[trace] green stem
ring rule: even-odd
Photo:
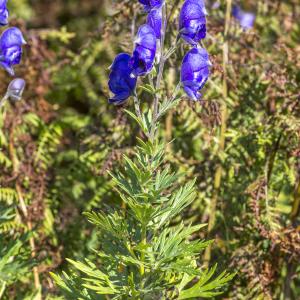
[[[228,57],[229,48],[228,41],[228,36],[230,25],[231,14],[232,6],[232,0],[227,0],[226,11],[225,26],[224,33],[223,56],[223,86],[222,91],[223,99],[221,109],[221,126],[219,138],[219,155],[223,152],[225,148],[225,139],[227,127],[228,111],[226,103],[228,95],[227,75]],[[212,197],[210,205],[210,212],[208,226],[208,234],[212,231],[215,225],[217,203],[221,185],[223,168],[221,163],[219,162],[216,168],[214,179],[214,188]],[[211,246],[206,248],[204,258],[205,262],[208,266],[211,256]]]
[[[136,93],[135,91],[133,97],[134,98],[134,102],[135,110],[136,114],[141,121],[142,121],[142,114],[140,108],[140,102]]]
[[[8,97],[7,93],[0,101],[0,109],[2,107],[8,98]]]
[[[141,238],[141,242],[143,246],[146,246],[147,244],[146,234],[147,235],[146,225],[142,224]],[[140,258],[142,265],[140,267],[140,275],[143,277],[145,273],[145,269],[144,265],[145,259],[145,249],[142,249],[141,258]]]
[[[1,288],[0,293],[0,299],[2,299],[2,297],[5,291],[6,287],[6,282],[4,281]]]
[[[153,142],[156,129],[156,125],[158,117],[159,98],[157,94],[159,91],[161,84],[163,73],[165,63],[164,50],[165,37],[167,22],[166,9],[166,5],[164,2],[162,9],[162,27],[160,49],[160,58],[159,69],[155,87],[156,91],[154,99],[154,104],[152,120],[151,125],[150,136],[150,140]]]

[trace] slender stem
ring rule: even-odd
[[[143,246],[146,246],[147,242],[146,236],[147,234],[146,225],[142,224],[141,239],[141,243],[142,241]],[[142,265],[140,267],[140,275],[143,276],[144,276],[145,270],[144,264],[143,264],[145,260],[145,249],[142,249],[141,257],[140,261],[141,259]]]
[[[299,213],[300,201],[300,179],[298,179],[298,182],[295,189],[293,199],[292,212],[291,210],[290,216],[293,223],[294,223],[295,220]]]
[[[158,113],[159,101],[159,97],[158,95],[161,84],[163,73],[165,63],[164,50],[165,36],[167,24],[166,4],[164,3],[162,7],[162,28],[161,33],[160,54],[160,58],[158,74],[156,82],[156,91],[154,99],[154,104],[152,120],[151,127],[150,136],[150,140],[153,141],[154,139],[155,132]]]
[[[134,100],[134,103],[136,115],[138,116],[138,118],[142,120],[142,114],[140,108],[140,102],[136,93],[135,91],[133,96]]]
[[[16,190],[18,197],[20,208],[24,217],[25,218],[27,227],[30,232],[33,228],[32,223],[28,218],[29,215],[23,195],[23,193],[20,185],[17,181],[16,184]],[[14,143],[14,127],[15,125],[13,123],[12,128],[10,134],[9,151],[13,166],[13,173],[16,174],[19,172],[18,167],[17,160],[15,152]],[[40,282],[38,269],[37,267],[33,267],[33,271],[34,283],[35,288],[40,291],[41,289],[41,284]],[[34,237],[32,235],[29,239],[29,242],[31,250],[31,258],[35,258],[36,254],[36,250]],[[41,298],[41,297],[40,293],[39,293],[36,298],[38,300],[42,299]]]
[[[8,97],[7,93],[0,101],[0,109],[2,107],[8,98]]]
[[[225,148],[225,140],[227,125],[228,112],[226,103],[228,95],[227,72],[229,47],[228,42],[228,36],[230,25],[231,14],[232,6],[232,0],[227,0],[224,35],[223,54],[223,90],[222,88],[223,99],[221,109],[221,126],[219,138],[219,155],[223,152]],[[216,168],[214,179],[214,188],[212,197],[210,205],[210,212],[208,226],[208,234],[212,231],[215,225],[217,203],[221,185],[222,175],[223,170],[221,162],[219,162]],[[205,262],[208,266],[211,256],[211,246],[206,248],[204,258]]]
[[[2,299],[2,297],[5,291],[6,287],[6,283],[4,280],[0,291],[0,299]]]

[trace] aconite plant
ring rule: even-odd
[[[135,109],[126,111],[140,126],[141,137],[137,138],[138,142],[133,155],[124,156],[124,166],[117,172],[111,175],[122,202],[121,206],[95,212],[86,212],[86,216],[91,223],[98,227],[101,249],[95,249],[99,259],[97,263],[87,259],[79,261],[68,260],[72,266],[69,272],[61,275],[51,274],[68,299],[189,299],[203,297],[213,297],[222,293],[227,283],[233,278],[233,274],[217,271],[217,266],[205,267],[200,258],[204,251],[213,241],[198,240],[198,232],[205,229],[205,224],[191,224],[177,217],[195,200],[195,180],[181,184],[185,180],[179,180],[180,175],[170,169],[165,158],[165,145],[159,135],[158,130],[161,118],[169,109],[175,109],[184,96],[192,101],[200,101],[201,91],[209,77],[211,63],[208,54],[201,41],[206,37],[206,12],[203,0],[186,0],[181,8],[178,27],[178,35],[169,49],[165,43],[168,32],[168,2],[160,0],[140,0],[147,15],[146,22],[138,28],[135,40],[133,53],[119,53],[111,65],[108,85],[113,95],[108,102],[115,105],[127,104]],[[178,48],[181,43],[189,44],[189,49],[183,58],[180,77],[171,94],[167,95],[164,86],[164,69],[169,58]],[[138,95],[137,86],[150,95],[153,100],[150,105]]]

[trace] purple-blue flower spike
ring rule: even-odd
[[[150,27],[151,26],[155,33],[156,37],[156,39],[160,39],[161,38],[162,20],[162,6],[159,7],[154,9],[152,9],[149,13],[147,19],[147,23]]]
[[[193,48],[184,56],[181,69],[181,82],[186,93],[192,100],[196,101],[200,99],[201,95],[200,91],[203,87],[207,80],[210,74],[209,67],[211,64],[209,60],[209,56],[207,52],[204,48]]]
[[[143,76],[150,72],[153,67],[156,54],[156,36],[154,30],[148,24],[144,24],[139,28],[137,36],[135,42],[135,48],[133,52],[132,58],[130,60],[129,65],[132,69],[132,73],[131,76],[135,77],[139,76]]]
[[[164,0],[139,0],[139,1],[143,6],[145,11],[148,12],[152,10],[154,8],[160,7],[164,2]]]
[[[0,0],[0,26],[6,26],[8,23],[8,19],[9,13],[7,7],[7,0]]]
[[[200,40],[206,38],[206,12],[204,2],[203,0],[186,0],[184,3],[180,12],[179,21],[179,27],[180,35],[185,41],[193,46],[197,45]]]
[[[248,12],[243,11],[239,6],[235,5],[232,10],[232,13],[235,19],[239,22],[241,27],[246,30],[252,28],[254,25],[254,21],[255,23],[256,16],[254,13]]]
[[[22,54],[22,45],[27,43],[26,42],[21,32],[18,28],[14,27],[13,27],[6,29],[2,34],[0,38],[0,63],[3,68],[11,75],[13,76],[14,74],[13,66],[19,64],[21,60]]]
[[[109,103],[117,105],[123,104],[133,93],[135,89],[137,79],[130,76],[133,69],[129,67],[130,55],[126,53],[122,53],[117,55],[113,63],[110,68],[111,70],[109,77],[109,81],[108,83],[110,91],[116,95],[109,99]]]

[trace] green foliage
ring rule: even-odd
[[[28,235],[23,236],[16,239],[11,239],[6,245],[7,237],[1,233],[0,238],[0,244],[5,246],[1,248],[0,257],[0,281],[3,286],[8,285],[23,277],[27,272],[29,272],[32,266],[32,263],[30,263],[30,253],[26,247],[25,249],[24,245],[28,240]]]
[[[14,194],[10,191],[6,191],[6,196],[2,188],[2,193],[0,196],[0,267],[0,299],[5,293],[6,289],[10,287],[10,285],[24,278],[28,272],[30,272],[33,265],[33,262],[30,257],[30,251],[28,246],[29,234],[18,234],[15,220],[15,211],[13,205],[9,206],[3,201],[9,199],[9,194]]]
[[[181,222],[176,221],[176,217],[189,205],[195,200],[194,181],[179,187],[177,186],[178,174],[171,172],[164,160],[164,144],[150,141],[144,142],[140,140],[134,158],[124,156],[124,170],[112,176],[119,194],[123,202],[123,207],[120,211],[94,212],[85,214],[90,222],[98,228],[101,247],[101,251],[95,250],[100,259],[100,266],[96,265],[87,259],[83,262],[69,260],[75,270],[81,271],[83,277],[76,273],[68,275],[64,272],[63,277],[53,274],[53,278],[64,291],[69,298],[95,299],[95,293],[101,295],[112,295],[112,299],[152,299],[156,298],[177,299],[195,298],[200,296],[209,297],[219,294],[221,289],[233,276],[224,272],[215,279],[210,280],[215,273],[216,267],[208,271],[204,271],[196,265],[199,255],[211,242],[203,241],[196,238],[199,231],[204,225],[185,225]],[[185,286],[197,278],[200,280],[191,288],[185,290]],[[176,292],[172,291],[175,284],[180,287]]]
[[[299,239],[300,203],[299,165],[299,4],[296,0],[278,1],[239,1],[246,11],[255,11],[257,16],[254,28],[244,32],[231,17],[228,36],[228,60],[226,77],[223,68],[224,25],[226,1],[220,1],[220,6],[214,10],[206,0],[208,13],[208,34],[204,43],[210,54],[213,67],[200,104],[181,100],[174,110],[175,101],[164,102],[158,134],[164,149],[163,160],[155,173],[144,168],[140,156],[151,155],[155,147],[158,157],[163,150],[146,142],[140,142],[141,149],[132,154],[139,134],[146,135],[151,129],[152,114],[144,113],[142,121],[131,112],[131,102],[124,108],[107,106],[107,82],[108,68],[117,52],[132,52],[132,34],[145,19],[136,1],[63,0],[49,1],[8,0],[12,24],[21,26],[29,45],[24,48],[23,64],[16,71],[27,83],[23,101],[7,106],[0,113],[0,258],[12,255],[5,267],[20,268],[20,275],[0,284],[3,299],[39,299],[34,284],[27,221],[33,221],[33,235],[36,245],[38,271],[42,288],[42,299],[66,299],[49,276],[49,270],[70,299],[103,299],[119,297],[119,291],[128,286],[127,292],[138,293],[142,283],[147,294],[152,287],[149,282],[164,283],[163,290],[150,297],[180,298],[192,298],[195,292],[198,299],[208,296],[218,299],[298,299],[300,294]],[[179,78],[180,64],[186,45],[170,56],[160,90],[156,90],[146,79],[137,91],[143,110],[155,95],[167,94],[169,100]],[[203,268],[202,252],[211,249],[210,265],[238,273],[228,284],[226,275],[212,268]],[[180,1],[168,1],[172,36],[176,36]],[[224,151],[219,151],[221,119],[224,103],[228,111]],[[214,175],[221,164],[222,170],[218,199],[215,209],[211,205],[215,192]],[[28,219],[24,218],[16,188],[18,182],[29,214]],[[141,224],[149,223],[146,244],[141,240]],[[9,78],[1,71],[1,93],[5,92]],[[207,223],[215,214],[215,225],[209,233],[201,224]],[[223,95],[223,78],[227,80],[228,96]],[[119,161],[124,156],[125,171],[120,171]],[[97,290],[107,293],[114,291],[114,295],[97,294]],[[144,277],[140,275],[140,268],[145,268]],[[15,249],[18,254],[10,254],[10,249]],[[112,181],[107,171],[114,173]],[[65,262],[65,256],[70,258],[70,264]],[[149,193],[142,190],[149,185]],[[123,240],[129,241],[129,250]],[[167,37],[167,47],[172,45]],[[215,294],[226,290],[224,295]]]

